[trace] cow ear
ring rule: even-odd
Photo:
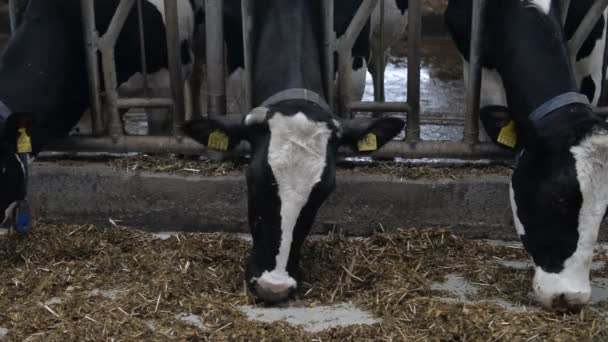
[[[202,118],[190,121],[185,123],[182,129],[185,134],[195,140],[211,149],[222,151],[226,151],[234,149],[241,141],[247,139],[246,128],[241,122],[229,122],[229,120]]]
[[[503,106],[487,106],[480,109],[480,119],[488,136],[491,141],[504,148],[510,149],[514,149],[517,144],[517,140],[516,127],[515,123],[512,119],[507,107]]]
[[[404,121],[396,118],[381,118],[377,119],[357,119],[341,121],[341,136],[340,141],[341,145],[345,145],[356,151],[364,153],[373,152],[377,150],[397,136],[403,129],[405,125]]]

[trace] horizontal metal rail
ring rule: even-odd
[[[413,111],[412,107],[409,103],[397,102],[350,102],[348,105],[351,111],[356,112],[389,112],[410,113]]]
[[[199,155],[207,152],[205,147],[189,138],[179,140],[173,137],[157,136],[123,136],[116,139],[105,137],[100,138],[90,137],[71,137],[55,142],[50,145],[49,151],[68,152],[92,152],[125,153],[136,151],[143,153],[166,153]],[[460,141],[421,141],[415,144],[411,144],[394,141],[387,144],[380,150],[369,156],[383,159],[402,158],[437,158],[475,160],[497,157],[509,158],[513,156],[512,152],[498,147],[492,143],[482,143],[470,145]],[[361,154],[346,148],[340,148],[340,156],[355,156]],[[249,151],[248,147],[243,145],[233,151],[233,155],[246,155]]]

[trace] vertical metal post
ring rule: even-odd
[[[167,46],[168,52],[169,70],[171,81],[171,88],[173,100],[173,117],[174,135],[180,136],[181,128],[185,120],[185,106],[184,83],[181,60],[181,40],[179,35],[178,10],[177,1],[173,0],[164,0]]]
[[[420,56],[421,26],[421,0],[410,0],[408,8],[408,64],[407,101],[411,108],[411,111],[407,113],[406,134],[407,141],[411,143],[420,141]]]
[[[485,8],[486,0],[473,0],[471,35],[469,81],[469,85],[466,91],[466,114],[464,132],[464,142],[472,145],[477,143],[479,139],[479,109],[480,101],[482,57],[482,35],[484,30],[485,16]]]
[[[324,24],[323,30],[324,34],[324,49],[323,53],[324,59],[324,79],[326,95],[326,99],[331,109],[336,111],[335,102],[335,86],[334,88],[335,70],[334,60],[335,44],[334,17],[334,0],[323,0],[321,4],[322,15]]]
[[[253,20],[253,14],[254,7],[253,0],[241,0],[241,7],[243,43],[244,63],[245,70],[244,71],[245,81],[244,79],[245,87],[245,104],[248,112],[252,109],[253,105],[253,62],[252,57],[253,55],[251,35],[254,23]]]
[[[224,53],[223,7],[223,0],[205,0],[206,46],[207,77],[208,79],[208,106],[209,116],[226,115],[226,95],[225,76]]]
[[[98,66],[99,65],[98,56],[98,41],[99,37],[96,28],[95,15],[94,0],[81,0],[82,21],[83,27],[85,47],[87,73],[88,79],[90,103],[90,111],[92,119],[92,131],[95,136],[99,136],[103,134],[104,129],[103,125],[101,104],[100,91],[100,78]]]
[[[605,40],[606,47],[604,51],[604,57],[602,71],[602,80],[606,80],[608,77],[606,66],[608,66],[608,35],[606,35]],[[602,93],[598,102],[598,106],[605,106],[608,102],[608,86],[604,86],[603,88],[602,86]]]
[[[109,133],[115,142],[123,135],[123,130],[119,113],[118,108],[117,74],[115,62],[115,49],[116,42],[132,8],[135,4],[135,0],[121,0],[111,21],[105,34],[99,40],[98,46],[102,56],[102,61],[107,110],[108,116],[108,121]]]
[[[385,44],[384,40],[385,32],[385,0],[381,0],[379,6],[380,22],[379,53],[374,56],[374,60],[376,72],[375,78],[374,89],[374,100],[377,102],[384,102],[385,100],[384,84],[385,56]]]
[[[144,92],[144,95],[147,99],[149,96],[149,91],[148,75],[147,58],[146,51],[145,36],[143,18],[143,12],[141,0],[137,0],[137,11],[138,17],[140,45],[141,61],[142,72]]]
[[[378,0],[363,0],[360,6],[341,40],[340,38],[338,53],[339,57],[339,100],[340,106],[339,108],[341,116],[349,118],[353,115],[350,107],[351,73],[352,73],[352,49],[356,40],[364,27],[377,4]]]
[[[567,18],[569,10],[571,0],[561,0],[560,5],[560,11],[562,18],[562,25],[565,25]]]

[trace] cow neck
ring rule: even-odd
[[[23,22],[11,39],[0,58],[0,100],[11,112],[30,113],[59,113],[67,111],[84,111],[88,98],[88,92],[82,35],[80,23],[70,20],[56,1],[32,0],[25,14]]]
[[[320,48],[320,22],[313,22],[320,12],[317,1],[301,0],[266,0],[256,3],[255,21],[256,25],[254,36],[255,42],[253,79],[254,99],[255,105],[259,105],[267,99],[276,94],[287,89],[305,89],[323,96],[321,53]]]
[[[495,53],[497,57],[496,66],[503,79],[510,111],[516,122],[533,122],[534,126],[520,123],[518,130],[535,128],[544,130],[543,135],[555,133],[572,124],[570,127],[593,116],[592,110],[580,103],[564,103],[564,107],[556,108],[539,119],[530,117],[538,108],[550,103],[564,94],[579,92],[567,50],[556,6],[555,5],[547,15],[538,8],[518,1],[507,7],[499,28],[501,44],[497,44],[501,49]],[[559,122],[559,129],[553,126]]]

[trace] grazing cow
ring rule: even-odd
[[[589,103],[596,103],[600,94],[605,33],[606,14],[601,20],[576,56],[576,61],[570,61],[566,43],[593,2],[589,0],[572,0],[564,31],[562,25],[559,2],[547,0],[502,0],[487,2],[485,11],[486,25],[482,35],[483,90],[481,116],[490,138],[517,149],[517,164],[511,181],[510,196],[516,230],[535,265],[533,289],[536,298],[544,307],[561,311],[577,308],[589,302],[591,290],[589,276],[591,262],[600,224],[608,207],[608,126],[593,113]],[[469,55],[472,0],[450,0],[446,14],[447,25],[461,53],[468,60]]]
[[[27,165],[16,156],[17,127],[26,126],[32,148],[31,155],[36,155],[53,139],[65,137],[89,106],[89,90],[84,53],[85,49],[82,30],[80,0],[51,1],[47,0],[30,0],[22,22],[7,45],[0,59],[0,223],[8,222],[26,191]],[[167,69],[168,62],[164,21],[163,0],[147,0],[142,2],[145,37],[154,37],[154,44],[146,44],[146,50],[148,73],[157,73]],[[136,11],[132,11],[117,42],[115,51],[118,83],[122,84],[141,70],[140,60],[138,19]],[[179,29],[182,49],[182,62],[186,66],[191,63],[190,41],[194,32],[194,2],[187,0],[178,0]],[[120,0],[96,0],[95,4],[97,29],[101,34],[105,32]],[[21,139],[29,138],[20,134]]]
[[[255,7],[253,37],[253,93],[255,109],[237,121],[223,118],[194,120],[186,124],[184,129],[187,134],[203,144],[222,150],[234,148],[241,141],[248,141],[251,147],[251,158],[247,173],[249,225],[253,238],[253,247],[246,269],[245,278],[250,288],[260,300],[270,303],[286,300],[297,290],[301,279],[299,263],[301,247],[312,226],[317,211],[335,187],[335,172],[338,149],[342,144],[365,152],[379,148],[399,133],[405,124],[401,120],[390,118],[362,121],[338,121],[325,101],[326,95],[322,80],[322,34],[319,23],[320,2],[305,0],[258,0]],[[234,7],[227,4],[226,21],[240,21],[240,8],[236,3]],[[336,20],[338,30],[345,30],[351,16]],[[236,53],[229,46],[228,54]],[[335,11],[338,16],[346,12]]]

